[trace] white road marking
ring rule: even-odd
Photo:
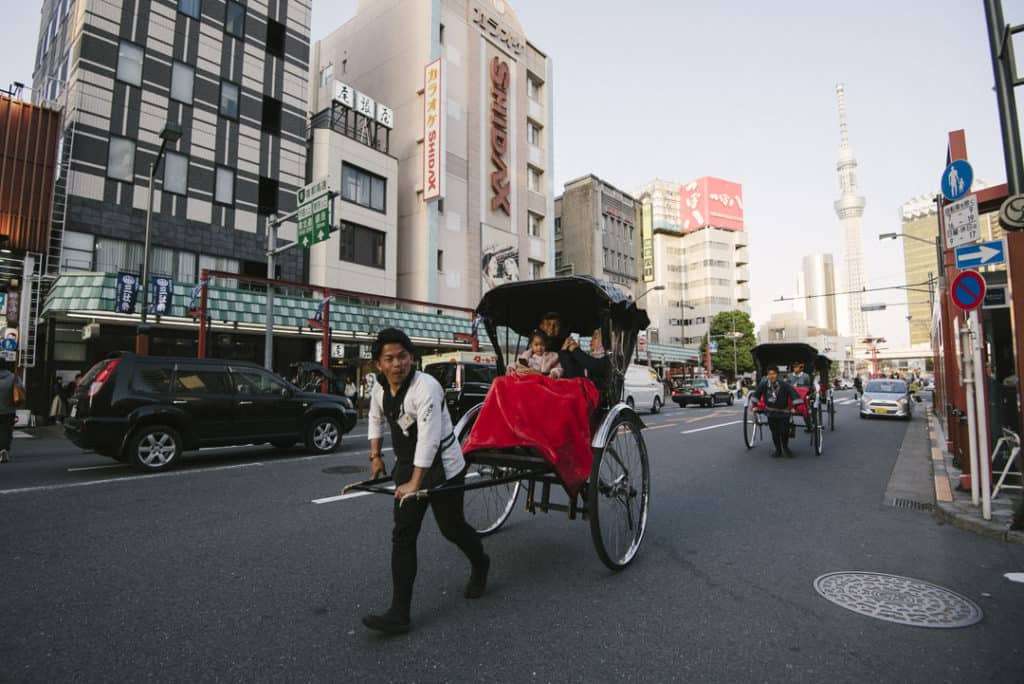
[[[23,431],[14,431],[12,437],[18,439],[34,439],[34,436]]]
[[[251,463],[174,471],[104,479],[81,482],[34,486],[12,489],[0,490],[0,495],[6,495],[46,491],[52,491],[80,487],[119,482],[133,482],[144,479],[164,477],[175,477],[206,472],[254,467],[260,467],[265,464],[258,462]]]
[[[1018,583],[1024,583],[1024,572],[1016,572],[1014,573],[1005,573],[1004,577],[1010,581]]]
[[[79,467],[68,468],[66,472],[77,472],[106,469],[123,468],[131,467],[127,464],[117,463],[115,464],[99,465]]]
[[[680,433],[684,435],[705,431],[733,425],[741,424],[744,421],[733,421],[726,423],[715,425],[684,431]]]

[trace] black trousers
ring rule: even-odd
[[[10,450],[13,436],[13,430],[16,419],[15,414],[0,414],[0,450]]]
[[[788,447],[790,431],[790,416],[787,414],[778,414],[768,413],[768,421],[774,446],[778,451]]]
[[[393,594],[392,609],[408,620],[411,603],[413,586],[417,570],[417,539],[428,507],[432,509],[434,517],[443,536],[458,547],[476,568],[483,563],[484,555],[483,547],[478,534],[464,519],[464,493],[459,492],[434,496],[425,501],[409,500],[402,507],[396,499],[394,506],[394,525],[392,537],[392,562]],[[462,484],[465,476],[461,474],[447,481],[452,484]]]

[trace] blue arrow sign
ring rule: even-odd
[[[951,202],[958,200],[970,192],[973,181],[973,170],[970,164],[964,160],[957,160],[948,165],[941,178],[941,190],[944,197]]]
[[[1004,240],[963,245],[955,249],[956,267],[960,269],[966,269],[1005,263],[1006,259],[1006,245]]]

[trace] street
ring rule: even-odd
[[[0,541],[2,560],[0,681],[256,680],[261,681],[815,681],[1020,681],[1024,670],[1024,585],[1008,582],[1003,573],[1024,571],[1024,549],[940,524],[926,511],[887,506],[885,494],[900,448],[914,440],[926,440],[923,404],[911,422],[858,419],[851,392],[840,397],[836,431],[825,433],[825,455],[815,458],[804,433],[797,431],[794,459],[771,459],[769,442],[748,451],[742,443],[742,405],[709,409],[668,407],[660,416],[643,415],[652,467],[652,500],[647,536],[635,562],[619,575],[607,571],[594,552],[587,523],[556,514],[531,516],[518,509],[504,529],[483,541],[493,567],[486,595],[476,602],[461,597],[469,569],[456,549],[442,539],[432,518],[424,524],[410,635],[386,639],[364,629],[359,616],[388,605],[391,501],[383,496],[337,497],[345,484],[368,476],[364,420],[333,455],[312,457],[260,446],[195,453],[174,472],[144,476],[40,432],[15,441],[13,463],[0,467]],[[966,595],[985,611],[981,623],[961,629],[921,629],[873,619],[843,609],[818,596],[812,582],[822,574],[843,570],[875,571],[924,580]]]

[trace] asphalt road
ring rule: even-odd
[[[739,407],[672,409],[647,419],[653,488],[648,534],[634,565],[613,575],[596,559],[587,523],[517,511],[504,529],[484,542],[493,563],[487,596],[475,602],[461,598],[469,567],[429,520],[424,526],[413,615],[415,630],[404,638],[382,638],[363,629],[359,616],[387,605],[389,594],[390,499],[381,495],[332,500],[346,482],[366,476],[364,437],[348,437],[340,454],[314,458],[263,447],[203,452],[167,475],[143,476],[53,438],[18,439],[12,464],[0,466],[0,681],[188,680],[193,681],[618,681],[1022,681],[1024,677],[1024,586],[1004,580],[1003,573],[1024,571],[1024,549],[938,524],[928,512],[887,507],[883,496],[908,423],[857,419],[855,405],[843,404],[836,432],[826,434],[825,456],[814,457],[803,434],[798,434],[795,459],[771,460],[766,444],[748,452],[742,442]],[[950,631],[907,627],[853,614],[822,599],[811,585],[817,576],[837,570],[867,570],[916,577],[974,598],[986,613],[982,623]]]

